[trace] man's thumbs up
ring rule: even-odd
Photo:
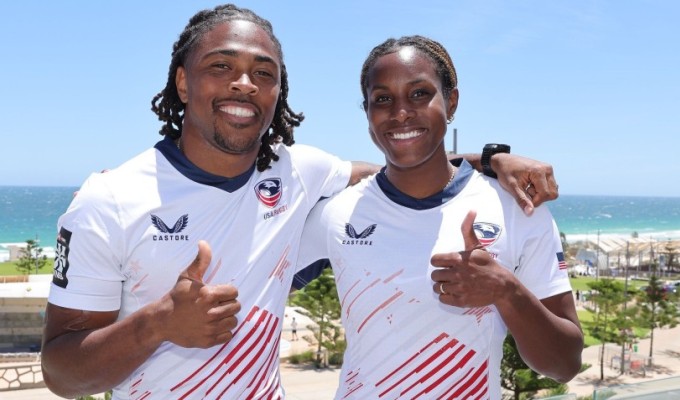
[[[211,262],[212,254],[210,245],[204,241],[198,241],[198,254],[191,263],[179,276],[175,285],[169,293],[161,299],[158,311],[158,318],[162,323],[165,334],[165,339],[183,347],[194,347],[205,348],[228,342],[232,337],[232,331],[237,325],[236,314],[240,311],[241,306],[237,299],[238,293],[237,288],[229,284],[211,285],[204,283],[203,278]]]
[[[209,244],[202,240],[198,242],[198,253],[193,261],[180,275],[179,279],[185,278],[195,282],[203,284],[203,278],[210,264],[212,257],[212,252]]]

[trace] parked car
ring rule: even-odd
[[[573,267],[573,271],[578,275],[583,276],[595,276],[595,271],[594,267],[587,265],[582,264],[578,264]]]
[[[664,299],[668,298],[668,294],[673,294],[678,293],[678,290],[680,290],[680,286],[676,286],[671,284],[664,284],[660,285],[660,289],[663,294]],[[643,291],[649,294],[651,289],[651,287],[647,286],[640,286],[638,290]]]

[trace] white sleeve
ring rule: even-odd
[[[325,220],[326,216],[326,207],[331,199],[325,199],[316,204],[308,216],[304,226],[300,244],[300,249],[295,271],[298,272],[316,261],[329,258],[328,245],[328,222]]]
[[[103,183],[100,174],[93,174],[83,185],[65,213],[59,218],[57,246],[53,278],[48,299],[50,303],[63,307],[94,311],[114,311],[120,309],[123,277],[121,272],[123,245],[122,231],[118,216],[118,210],[111,193]]]
[[[527,239],[524,243],[519,267],[516,273],[518,278],[538,299],[542,299],[572,290],[571,288],[558,229],[547,207],[538,207],[532,216],[528,217],[524,226]]]
[[[295,160],[293,164],[297,167],[297,172],[302,177],[301,182],[305,185],[305,189],[310,195],[310,200],[315,202],[321,199],[330,197],[348,186],[352,170],[352,163],[348,161],[344,161],[337,157],[317,148],[309,146],[297,144],[289,148]]]

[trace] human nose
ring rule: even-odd
[[[238,79],[233,81],[230,85],[230,90],[240,92],[245,94],[252,95],[257,94],[259,88],[252,82],[247,74],[243,72]]]
[[[405,122],[409,119],[415,116],[415,111],[404,102],[397,102],[394,106],[392,118],[397,121],[401,123]]]

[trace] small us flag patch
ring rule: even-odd
[[[558,262],[558,268],[561,270],[567,269],[567,264],[564,258],[564,254],[565,253],[561,252],[556,253],[556,254]]]

